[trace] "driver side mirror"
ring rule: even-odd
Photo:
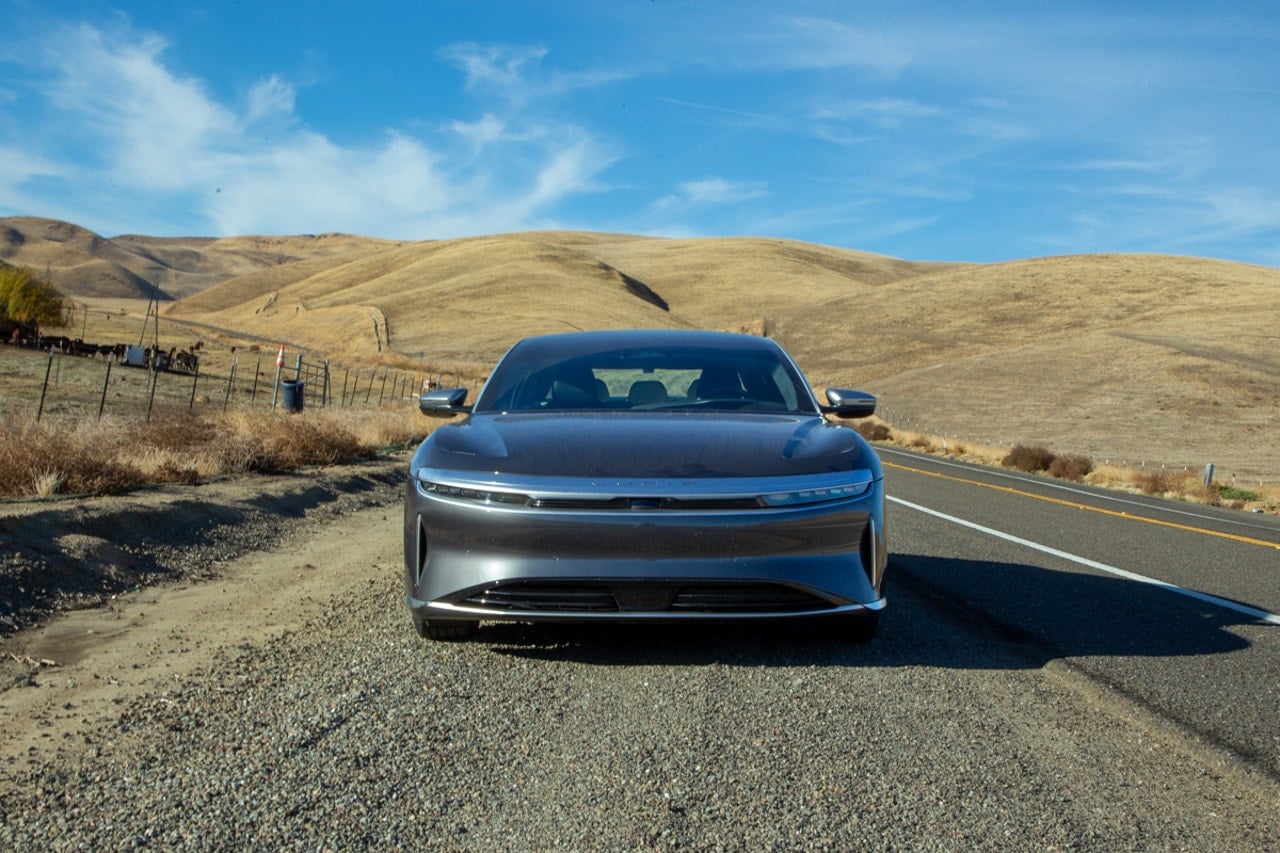
[[[823,412],[842,418],[862,418],[871,416],[876,412],[877,398],[873,395],[860,391],[848,389],[828,388],[825,392],[830,405],[820,407]]]
[[[472,407],[464,404],[468,393],[467,388],[454,388],[452,389],[438,389],[421,394],[419,398],[419,409],[425,415],[436,417],[450,417],[454,415],[470,413]]]

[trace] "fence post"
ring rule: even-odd
[[[106,370],[97,418],[101,420],[105,405],[112,365],[115,359],[114,353],[108,357],[106,364]]]
[[[339,406],[341,407],[346,405],[347,389],[348,381],[350,370],[349,366],[344,367],[344,381],[340,399]]]
[[[323,369],[322,392],[321,407],[327,406],[330,390],[330,367],[329,362],[326,358],[323,363]]]
[[[385,388],[388,376],[388,372],[384,368],[384,373],[382,381],[380,388],[379,405],[383,405]]]
[[[147,413],[145,421],[149,422],[152,412],[159,371],[156,368],[155,360],[153,359],[150,369],[151,373],[151,383]]]
[[[197,364],[196,371],[193,375],[192,387],[189,404],[189,412],[193,411],[194,407],[194,402],[199,375],[198,370],[198,362]]]
[[[36,420],[39,422],[41,418],[51,371],[53,360],[54,347],[50,346],[48,361],[40,398]]]
[[[225,413],[229,400],[229,398],[233,385],[238,361],[238,357],[233,357],[233,361],[231,367],[226,390],[224,396],[224,405],[223,410]]]
[[[253,381],[251,389],[251,402],[256,401],[256,390],[258,383],[258,378],[260,374],[261,357],[259,354],[255,368]]]

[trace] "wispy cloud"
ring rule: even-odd
[[[744,50],[738,55],[746,62],[809,69],[855,68],[886,77],[896,77],[912,60],[913,52],[909,42],[898,33],[877,27],[859,25],[817,16],[770,17],[763,22],[766,28],[756,32],[748,31],[740,36]]]
[[[626,72],[614,69],[571,72],[542,70],[543,61],[549,54],[547,47],[464,42],[451,45],[440,52],[441,56],[464,72],[466,89],[474,91],[482,90],[519,105],[533,99],[563,95],[581,89],[591,88],[625,79],[629,76]]]
[[[662,212],[708,206],[735,204],[764,197],[769,195],[766,185],[761,181],[741,182],[732,181],[717,177],[709,177],[703,179],[684,182],[679,185],[677,192],[659,199],[652,207],[653,212]]]
[[[913,99],[883,97],[874,100],[844,101],[829,104],[815,110],[813,118],[823,121],[860,121],[888,128],[896,128],[911,120],[944,116],[947,111],[935,105],[923,103]]]
[[[80,23],[50,34],[40,54],[26,59],[26,70],[47,103],[48,136],[38,141],[0,130],[0,184],[8,200],[24,199],[24,187],[33,180],[61,182],[60,197],[79,199],[81,224],[95,226],[94,203],[101,214],[111,209],[115,228],[152,233],[292,233],[345,230],[395,237],[454,236],[475,231],[518,230],[536,222],[554,221],[558,204],[575,195],[595,191],[599,176],[618,157],[612,147],[581,127],[529,114],[435,121],[428,137],[389,127],[363,140],[338,142],[311,128],[297,111],[296,85],[278,74],[251,83],[238,103],[219,100],[202,80],[175,71],[168,61],[170,46],[162,37],[123,26],[108,31]],[[540,47],[479,53],[458,49],[453,58],[470,57],[467,72],[474,85],[497,86],[529,96],[548,85],[545,80],[531,85],[525,75],[546,55]],[[166,211],[175,205],[188,211],[187,221],[175,222]],[[569,84],[557,77],[551,88]]]

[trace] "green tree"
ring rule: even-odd
[[[0,267],[0,318],[23,324],[39,326],[58,326],[65,325],[69,307],[65,298],[50,280],[37,278],[30,269],[23,267]]]

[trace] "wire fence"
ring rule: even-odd
[[[52,347],[47,351],[0,345],[0,409],[7,413],[29,413],[38,420],[113,416],[147,421],[161,413],[221,411],[236,406],[268,406],[298,413],[308,407],[378,407],[390,404],[415,403],[420,392],[449,383],[454,387],[466,381],[459,375],[409,371],[388,367],[337,366],[327,361],[309,361],[298,355],[284,364],[263,355],[233,356],[225,373],[203,371],[198,360],[177,361],[130,346],[124,354],[110,353],[95,357],[74,354]]]

